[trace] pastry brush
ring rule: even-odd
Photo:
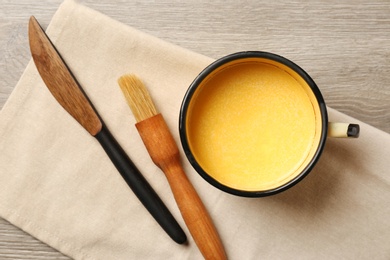
[[[152,160],[164,173],[167,178],[177,204],[185,222],[194,240],[205,259],[226,259],[226,254],[216,229],[205,207],[193,186],[187,177],[182,167],[179,150],[169,129],[161,113],[158,113],[148,91],[141,80],[133,74],[120,77],[118,82],[131,109],[137,121],[136,127]]]

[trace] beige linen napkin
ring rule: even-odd
[[[61,6],[53,18],[47,32],[113,134],[165,202],[188,235],[190,245],[179,245],[173,242],[158,225],[127,186],[96,140],[87,133],[53,98],[39,76],[31,61],[0,114],[0,216],[74,259],[202,259],[201,255],[193,242],[177,208],[165,177],[151,161],[134,126],[135,121],[117,84],[117,78],[124,73],[136,73],[144,80],[158,108],[164,115],[179,144],[177,121],[181,101],[188,86],[198,73],[213,60],[170,44],[128,27],[71,0],[67,0]],[[390,177],[389,173],[390,135],[358,121],[361,125],[360,139],[329,139],[320,161],[308,177],[292,189],[272,197],[252,199],[238,197],[221,192],[204,181],[191,167],[183,156],[186,171],[213,218],[230,259],[390,259]],[[331,121],[358,122],[330,108],[329,112]]]

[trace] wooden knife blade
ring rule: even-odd
[[[82,92],[81,88],[74,78],[67,66],[58,53],[54,46],[46,35],[35,18],[31,16],[29,24],[29,38],[31,53],[37,68],[43,80],[50,91],[55,98],[65,110],[81,124],[91,135],[95,136],[102,129],[102,123],[97,114],[94,110],[91,104]]]

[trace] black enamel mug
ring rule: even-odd
[[[186,155],[192,166],[207,182],[224,191],[236,195],[247,197],[260,197],[278,193],[291,187],[303,179],[313,168],[322,153],[327,137],[359,137],[359,126],[355,124],[329,122],[326,105],[319,89],[311,77],[299,66],[286,58],[272,53],[256,51],[248,51],[236,53],[220,58],[205,68],[195,79],[189,87],[182,102],[179,120],[179,127],[181,142]]]

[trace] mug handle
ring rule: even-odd
[[[360,130],[360,126],[357,124],[343,123],[329,122],[328,125],[328,137],[333,137],[340,138],[347,137],[351,138],[355,138],[359,137]]]

